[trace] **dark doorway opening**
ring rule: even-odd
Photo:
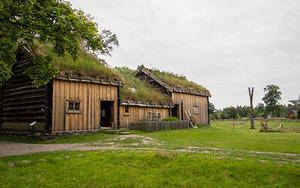
[[[181,101],[181,120],[184,120],[184,114],[183,105],[183,101]]]
[[[179,105],[177,104],[176,103],[172,109],[172,111],[171,116],[174,117],[178,117],[179,119],[179,112],[178,114]]]
[[[101,101],[101,110],[100,108],[101,112],[100,111],[101,118],[100,123],[101,127],[112,127],[113,123],[113,103],[115,102],[111,101]]]

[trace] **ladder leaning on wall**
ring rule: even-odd
[[[196,125],[195,126],[191,120],[192,115],[191,114],[189,110],[185,110],[185,114],[190,123],[190,126],[193,128],[198,128]]]

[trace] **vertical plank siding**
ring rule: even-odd
[[[160,113],[161,115],[161,119],[163,119],[169,117],[169,108],[161,108],[145,107],[129,106],[129,112],[127,115],[125,112],[125,106],[120,106],[120,128],[128,128],[129,123],[137,122],[145,120],[148,120],[148,114],[149,112],[153,112]]]
[[[52,121],[52,131],[64,131],[85,130],[89,130],[100,129],[100,115],[101,101],[114,101],[113,113],[114,119],[113,128],[116,128],[117,124],[117,116],[116,118],[117,110],[117,86],[104,85],[91,83],[84,83],[72,81],[67,81],[54,79],[53,82],[53,98]],[[67,113],[68,104],[68,100],[80,101],[80,113]]]
[[[178,93],[174,92],[172,94],[172,100],[174,104],[179,104],[179,109],[182,109],[181,108],[181,100],[183,103],[183,111],[188,110],[189,110],[192,115],[196,118],[196,121],[202,125],[207,125],[209,124],[208,111],[208,97],[204,96],[194,95],[182,93]],[[180,110],[179,110],[179,114],[180,120],[182,116],[184,120],[187,120],[187,118],[184,113],[183,115]],[[194,106],[198,106],[199,108],[199,112],[198,114],[194,114]]]

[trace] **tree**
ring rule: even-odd
[[[266,106],[265,112],[265,116],[272,115],[270,116],[274,116],[275,115],[275,111],[278,110],[279,106],[279,101],[281,98],[281,94],[279,86],[273,85],[268,85],[264,88],[265,96],[264,95],[263,100]]]
[[[239,106],[239,104],[236,108],[237,112],[240,117],[249,117],[250,113],[250,107],[246,106]]]
[[[227,116],[227,118],[229,118],[235,120],[237,119],[238,115],[237,111],[235,107],[226,107],[228,108],[224,108],[223,111]]]
[[[254,112],[255,117],[263,117],[265,113],[265,107],[263,103],[260,103],[255,107]]]
[[[285,105],[278,105],[278,106],[275,110],[273,114],[274,114],[275,117],[282,117],[286,116],[287,106]]]
[[[12,68],[16,61],[15,52],[20,43],[26,46],[32,51],[34,60],[34,66],[27,69],[24,73],[33,79],[33,83],[37,86],[48,83],[58,72],[57,68],[52,66],[52,58],[49,56],[43,56],[37,53],[37,49],[38,43],[49,43],[53,45],[53,52],[59,56],[63,56],[68,53],[76,60],[78,54],[82,45],[85,50],[92,51],[97,54],[109,55],[114,46],[118,46],[118,42],[116,35],[107,30],[98,31],[98,27],[96,23],[92,21],[92,17],[86,14],[82,11],[71,8],[71,4],[62,0],[45,0],[41,1],[31,0],[2,0],[0,3],[0,86],[12,76]]]
[[[209,102],[209,106],[208,109],[209,107],[208,111],[209,109],[209,114],[214,114],[215,110],[215,107],[213,103]]]

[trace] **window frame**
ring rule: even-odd
[[[66,113],[71,114],[81,114],[82,112],[82,101],[80,100],[67,100],[66,103]],[[79,104],[79,109],[76,109],[76,107],[77,105],[75,104]],[[71,109],[69,108],[71,103],[72,103],[72,108],[74,109]]]
[[[126,116],[130,115],[130,107],[128,105],[124,107],[124,115],[128,115]],[[128,111],[126,109],[127,107]],[[127,111],[127,112],[126,113],[126,111]]]
[[[198,105],[194,105],[193,108],[193,114],[200,114],[200,109]],[[196,109],[198,110],[195,110]]]

